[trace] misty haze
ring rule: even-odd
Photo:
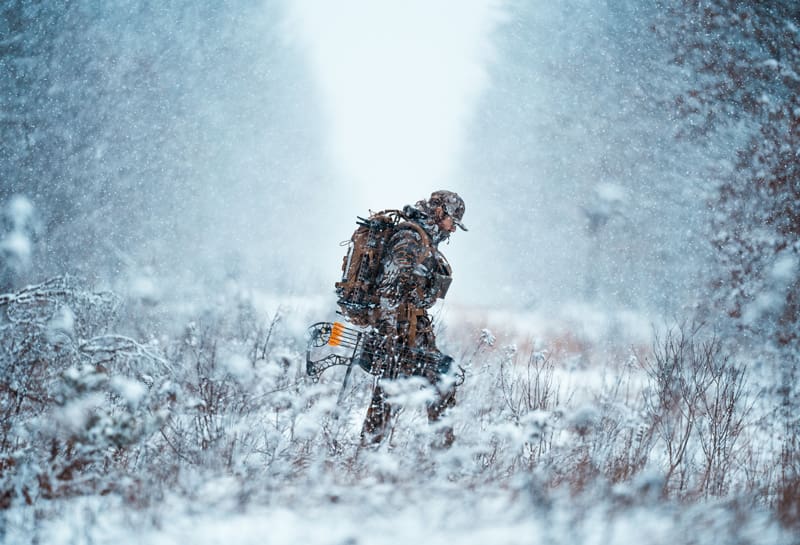
[[[0,6],[0,543],[245,543],[476,543],[797,543],[800,515],[800,5],[788,0],[746,4],[726,1],[352,0],[4,1]],[[447,276],[435,302],[425,303],[439,376],[377,369],[413,352],[430,349],[355,318],[342,294],[359,222],[386,209],[433,230],[416,237],[452,266],[452,278],[416,261],[413,275]],[[363,432],[380,390],[394,408],[381,440],[367,445]],[[434,420],[430,407],[450,382],[455,400]],[[435,197],[440,189],[458,194],[463,211]],[[385,253],[381,270],[371,289],[391,276]]]

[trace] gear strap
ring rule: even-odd
[[[408,329],[407,336],[405,340],[405,345],[409,347],[414,347],[417,334],[418,324],[418,319],[426,314],[426,311],[409,304],[403,305],[401,314],[402,318],[408,323]]]

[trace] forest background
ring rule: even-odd
[[[340,541],[381,542],[356,524],[368,512],[387,523],[394,502],[385,485],[415,506],[431,486],[439,524],[422,526],[413,507],[399,510],[411,525],[403,539],[462,531],[477,542],[498,523],[498,542],[591,541],[599,530],[612,542],[661,527],[700,543],[724,531],[728,542],[790,542],[800,523],[799,391],[800,315],[800,7],[789,1],[747,3],[716,0],[414,3],[402,7],[351,1],[334,8],[321,2],[71,1],[8,0],[0,8],[0,294],[0,538],[9,542],[111,540],[133,523],[167,539],[185,534],[200,511],[245,518],[253,511],[285,530],[275,541],[297,539],[298,513],[310,508],[330,530],[337,512],[350,522]],[[442,187],[465,197],[467,233],[458,232],[444,249],[456,273],[450,295],[436,311],[440,342],[468,370],[458,409],[451,415],[459,440],[450,454],[430,451],[416,384],[398,385],[396,395],[407,406],[390,443],[377,453],[363,453],[357,438],[369,377],[353,383],[342,420],[333,406],[342,377],[333,370],[318,384],[303,378],[306,326],[336,316],[332,288],[357,214],[413,203]],[[454,490],[466,498],[454,519],[447,513]],[[182,506],[164,516],[165,497]]]

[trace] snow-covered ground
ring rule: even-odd
[[[767,515],[720,504],[689,506],[659,503],[657,499],[636,499],[624,488],[584,498],[557,497],[552,501],[543,501],[544,494],[536,488],[535,479],[521,479],[512,487],[465,488],[459,482],[433,483],[363,482],[334,487],[310,483],[304,489],[279,491],[265,506],[256,502],[239,505],[231,483],[210,483],[208,495],[190,502],[180,497],[166,497],[162,503],[140,511],[132,510],[113,498],[87,498],[74,500],[56,508],[59,516],[33,523],[33,513],[16,511],[8,515],[4,544],[35,543],[58,545],[97,544],[204,545],[389,545],[417,543],[429,545],[545,545],[549,544],[624,545],[634,544],[665,545],[697,543],[790,545],[797,543],[797,536],[780,529]]]
[[[747,481],[759,472],[765,480],[775,459],[772,445],[753,442],[764,433],[757,421],[747,419],[738,442],[746,448],[726,451],[725,493],[709,493],[703,482],[703,429],[694,427],[677,480],[667,468],[675,460],[665,449],[669,437],[651,424],[656,416],[681,426],[680,417],[655,410],[649,392],[658,385],[637,358],[652,358],[630,349],[646,342],[642,327],[625,328],[612,315],[603,320],[588,309],[561,320],[457,308],[441,309],[441,343],[465,369],[466,379],[445,422],[455,427],[456,441],[449,450],[433,449],[438,430],[425,419],[426,392],[417,381],[400,381],[388,389],[400,410],[389,441],[376,449],[359,447],[360,424],[369,401],[371,377],[357,369],[338,416],[335,409],[343,374],[341,367],[327,371],[317,385],[304,378],[304,327],[323,316],[326,298],[279,298],[240,292],[211,304],[213,311],[191,321],[177,341],[167,339],[142,347],[133,361],[128,344],[122,363],[155,361],[145,389],[137,377],[110,377],[108,398],[95,388],[44,414],[71,427],[67,435],[40,419],[27,420],[28,430],[54,440],[71,437],[95,456],[77,477],[53,477],[71,458],[63,451],[54,459],[29,455],[10,482],[19,484],[10,509],[0,510],[0,544],[270,544],[337,545],[417,543],[434,544],[618,544],[747,543],[791,545],[797,537],[780,526],[765,503],[752,497],[760,488]],[[103,443],[117,425],[139,430],[136,419],[153,424],[119,450]],[[102,375],[71,367],[64,376],[77,386],[88,378],[102,385]],[[104,431],[81,411],[100,416]],[[50,474],[49,484],[32,476]],[[700,411],[697,422],[712,422]],[[79,328],[81,312],[72,317]]]

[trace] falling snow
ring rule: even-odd
[[[178,0],[174,2],[9,0],[0,14],[0,543],[390,544],[796,543],[800,521],[800,301],[798,159],[800,147],[800,10],[796,2],[740,3],[721,1],[464,0],[384,2],[365,0]],[[440,247],[455,271],[447,299],[431,308],[439,347],[453,358],[465,380],[441,425],[455,428],[455,444],[441,450],[425,410],[437,393],[417,379],[387,381],[384,389],[400,410],[383,445],[363,448],[358,437],[374,378],[356,367],[347,383],[340,365],[314,379],[306,374],[308,326],[338,319],[334,289],[357,217],[414,203],[438,189],[456,190],[465,200],[468,232],[458,232]]]

